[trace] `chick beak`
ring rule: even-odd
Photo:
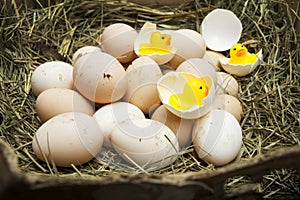
[[[243,49],[241,49],[237,51],[236,55],[238,56],[242,56],[246,55],[246,51]]]

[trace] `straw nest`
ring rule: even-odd
[[[240,18],[244,27],[241,41],[247,44],[252,52],[262,48],[264,52],[264,62],[250,75],[237,79],[240,84],[239,95],[243,108],[243,118],[241,124],[243,131],[243,147],[235,162],[241,162],[283,147],[299,145],[300,105],[299,36],[294,25],[299,19],[299,9],[290,7],[285,1],[268,0],[246,1],[239,0],[231,1],[197,1],[183,4],[175,8],[161,6],[152,8],[122,1],[78,1],[69,0],[53,2],[50,6],[46,3],[24,4],[13,1],[0,1],[1,14],[0,43],[0,101],[1,121],[0,138],[9,144],[19,159],[19,168],[26,173],[43,174],[53,174],[64,177],[81,176],[108,176],[115,173],[123,173],[110,166],[109,160],[99,161],[95,159],[86,165],[70,168],[57,168],[41,162],[35,157],[31,147],[31,141],[34,134],[41,124],[38,119],[35,110],[35,97],[31,91],[30,81],[33,70],[39,65],[47,61],[56,60],[70,62],[72,55],[78,48],[88,45],[97,45],[97,38],[106,26],[118,22],[127,23],[138,30],[147,20],[155,23],[161,28],[171,29],[188,28],[199,31],[201,21],[205,15],[215,8],[223,8],[231,10]],[[294,170],[283,169],[266,174],[257,189],[265,193],[267,197],[277,197],[281,195],[293,194],[299,197],[300,189],[299,177]],[[214,170],[214,166],[206,164],[196,158],[192,148],[183,151],[178,162],[167,168],[153,173],[159,175],[184,173],[189,171]],[[247,177],[235,177],[227,181],[225,187],[229,190],[248,181]],[[111,159],[114,155],[108,155]]]

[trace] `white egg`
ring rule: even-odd
[[[80,58],[80,57],[85,55],[96,51],[101,52],[102,52],[101,48],[96,46],[85,46],[83,47],[82,47],[75,51],[75,52],[72,57],[72,61],[73,65],[75,64],[76,60]]]
[[[228,94],[233,96],[237,96],[238,94],[239,89],[239,85],[236,79],[232,76],[231,75],[224,72],[218,72],[216,73],[217,77],[217,82],[216,93],[219,94]]]
[[[114,102],[116,103],[109,104],[102,107],[95,112],[93,116],[96,120],[98,124],[101,128],[105,137],[104,138],[104,146],[109,147],[111,147],[111,141],[110,143],[111,133],[115,127],[116,126],[123,121],[129,119],[133,120],[134,119],[146,118],[145,117],[143,113],[139,108],[132,104],[125,102]]]
[[[37,96],[42,92],[47,89],[52,88],[63,88],[72,89],[73,87],[73,67],[69,64],[64,62],[58,61],[51,61],[42,64],[35,69],[32,75],[31,80],[31,84],[33,93]]]
[[[177,158],[177,153],[179,150],[179,146],[176,137],[172,131],[166,126],[160,122],[148,119],[136,119],[134,120],[126,120],[122,122],[112,131],[111,138],[112,145],[119,154],[122,157],[131,165],[137,165],[148,171],[157,170],[167,166],[174,162]]]
[[[38,129],[33,138],[32,144],[33,150],[38,158],[51,164],[55,164],[56,166],[67,167],[71,167],[71,165],[78,165],[83,164],[94,158],[94,157],[101,149],[103,141],[103,136],[94,118],[86,114],[73,112],[57,115],[46,122]]]
[[[208,114],[201,118],[196,121],[193,130],[193,144],[198,156],[205,161],[213,164],[217,166],[225,165],[234,160],[240,151],[242,144],[242,131],[240,126],[238,122],[233,115],[226,111],[214,109],[209,112]]]
[[[84,96],[90,100],[95,102],[104,104],[113,102],[117,101],[123,97],[127,89],[127,79],[125,70],[118,60],[112,56],[106,53],[95,51],[80,57],[74,64],[74,72],[73,70],[74,84],[75,88]]]
[[[198,77],[192,74],[183,72],[169,72],[160,78],[157,83],[157,88],[159,96],[164,106],[172,113],[181,118],[188,119],[196,119],[204,115],[210,111],[212,107],[214,101],[215,93],[215,89],[214,84],[211,78],[207,76],[202,77]],[[181,110],[175,107],[169,103],[170,97],[175,94],[184,94],[184,87],[188,80],[195,79],[198,78],[202,78],[205,82],[209,89],[208,95],[202,99],[202,105],[195,104],[191,108],[187,109],[183,109]],[[189,98],[194,98],[193,96]],[[187,96],[184,97],[188,98]]]
[[[230,10],[222,9],[216,9],[212,11],[207,15],[206,15],[201,24],[201,33],[203,37],[208,48],[215,51],[225,51],[231,48],[232,45],[238,42],[241,36],[242,30],[242,24],[238,17]]]

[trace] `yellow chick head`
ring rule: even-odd
[[[209,89],[204,79],[200,78],[196,79],[189,80],[185,85],[184,90],[185,91],[191,89],[195,96],[197,100],[197,102],[202,102],[202,99],[208,95],[209,91]]]
[[[171,40],[171,36],[167,34],[161,34],[161,33],[157,31],[158,32],[153,32],[151,35],[150,40],[150,44],[157,46],[168,47],[170,46]]]
[[[230,52],[230,56],[231,58],[238,57],[246,56],[248,53],[248,49],[242,44],[238,43],[236,44],[235,44],[231,47]]]

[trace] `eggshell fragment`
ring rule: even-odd
[[[95,120],[90,116],[86,114],[73,112],[69,112],[58,115],[52,118],[45,123],[38,129],[33,138],[32,144],[33,150],[38,158],[51,164],[55,164],[56,166],[67,167],[71,167],[71,165],[78,165],[83,164],[92,159],[101,149],[103,141],[103,136]]]
[[[160,169],[169,165],[175,161],[177,157],[177,153],[179,149],[178,143],[176,137],[172,131],[166,126],[160,122],[148,119],[135,119],[133,120],[126,120],[118,124],[120,126],[116,126],[111,135],[111,141],[113,146],[120,156],[124,158],[129,164],[134,165],[136,164],[145,170],[151,171]]]
[[[237,96],[238,94],[239,89],[239,85],[236,79],[232,76],[231,75],[224,72],[218,72],[216,73],[217,77],[217,82],[216,93],[219,94],[228,94],[233,96]]]
[[[208,61],[211,65],[215,66],[216,71],[221,71],[222,69],[222,67],[219,59],[224,57],[225,56],[221,53],[213,51],[207,50],[204,55],[203,58],[204,59]]]
[[[80,112],[85,113],[89,115],[93,115],[94,111],[94,109],[90,102],[87,100],[77,92],[69,89],[61,88],[51,88],[42,92],[38,97],[36,101],[36,111],[41,121],[44,122],[53,117],[59,114],[69,112]]]
[[[239,123],[241,119],[242,109],[242,107],[240,101],[235,97],[230,95],[224,94],[219,94],[221,95],[216,95],[214,103],[214,106],[212,106],[216,109],[219,109],[224,110],[230,113],[236,118]]]
[[[180,29],[175,31],[174,31],[172,39],[172,46],[177,49],[175,55],[170,62],[171,66],[175,69],[184,61],[191,58],[201,58],[205,55],[206,45],[204,40],[200,33],[190,29]]]
[[[116,126],[123,121],[129,119],[133,120],[134,119],[140,119],[145,118],[144,114],[143,113],[139,108],[132,104],[125,102],[114,102],[116,103],[109,104],[102,107],[95,112],[93,116],[96,120],[98,124],[103,132],[104,136],[104,146],[109,147],[111,147],[111,143],[110,139],[111,137],[111,133],[115,127]]]
[[[193,59],[189,59],[180,64],[179,67],[175,70],[178,72],[185,72],[193,74],[198,77],[207,76],[208,76],[213,79],[214,85],[217,85],[217,79],[215,67],[212,65],[206,60],[199,58],[191,58]]]
[[[184,89],[184,85],[186,84],[188,80],[192,79],[201,78],[192,74],[183,72],[169,72],[160,78],[157,83],[157,89],[161,100],[164,106],[171,112],[177,116],[181,118],[188,119],[196,119],[204,115],[210,111],[212,107],[215,95],[215,89],[213,81],[208,76],[204,77],[205,81],[209,88],[209,92],[207,96],[202,99],[202,105],[200,106],[195,104],[194,106],[189,109],[185,110],[180,110],[176,108],[169,104],[169,100],[171,95],[175,94],[179,94],[183,93]]]
[[[99,103],[109,103],[117,101],[123,97],[127,89],[127,80],[126,73],[123,67],[118,60],[109,54],[96,51],[83,56],[76,61],[74,65],[74,70],[73,74],[74,80],[74,84],[77,90],[84,96],[94,102]]]
[[[228,63],[229,60],[230,59],[225,57],[220,59],[220,63],[221,63],[223,69],[227,72],[234,75],[241,77],[241,76],[245,76],[249,74],[254,71],[257,66],[261,63],[263,58],[262,51],[261,49],[258,53],[258,57],[255,63],[253,64],[242,65],[238,64],[232,64]]]
[[[115,23],[105,28],[101,37],[101,45],[103,49],[103,51],[113,56],[118,59],[121,63],[127,63],[133,60],[136,56],[134,52],[134,43],[138,34],[136,30],[130,26],[126,24],[122,23]]]
[[[226,111],[214,109],[209,112],[208,114],[201,118],[196,121],[193,130],[193,143],[195,147],[196,152],[200,158],[209,163],[219,166],[224,165],[230,162],[236,157],[240,150],[242,145],[242,131],[240,126],[238,122],[233,115]]]
[[[192,130],[195,120],[187,119],[183,119],[173,114],[169,111],[162,105],[161,105],[154,111],[151,117],[152,120],[155,120],[160,122],[164,124],[171,129],[176,136],[179,143],[179,146],[182,148],[188,147],[191,143],[192,139]]]
[[[238,42],[241,36],[242,30],[242,24],[238,17],[230,10],[222,9],[216,9],[212,11],[207,15],[206,15],[201,24],[201,33],[205,41],[208,48],[215,51],[225,51],[231,48],[232,45]]]
[[[160,101],[156,87],[157,82],[162,75],[162,73],[159,67],[155,61],[149,57],[145,56],[137,58],[133,61],[131,65],[127,68],[126,73],[128,81],[128,89],[124,97],[124,100],[137,106],[147,115],[150,111],[152,106],[160,104]]]
[[[61,61],[49,61],[51,62],[46,62],[37,67],[34,71],[31,78],[31,85],[33,93],[37,96],[42,92],[47,89],[52,88],[63,88],[72,89],[73,87],[73,79],[72,75],[73,71],[73,67],[69,64]]]

